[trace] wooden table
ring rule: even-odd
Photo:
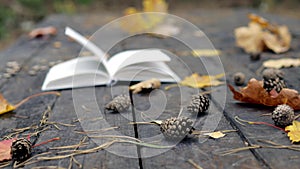
[[[273,123],[271,116],[260,116],[263,114],[272,112],[274,108],[237,102],[233,100],[231,93],[225,85],[213,88],[215,97],[212,97],[210,111],[206,114],[196,118],[195,128],[205,129],[205,125],[215,125],[215,131],[226,130],[236,130],[236,132],[228,132],[225,137],[219,139],[195,138],[185,140],[170,149],[157,149],[142,147],[127,143],[116,143],[107,149],[74,157],[85,168],[193,168],[191,161],[204,168],[299,168],[300,152],[291,150],[266,148],[247,150],[222,156],[221,152],[232,149],[254,145],[263,145],[257,140],[270,140],[280,144],[287,145],[291,144],[286,134],[279,130],[264,125],[241,125],[234,120],[235,116],[251,121],[262,121]],[[48,113],[48,122],[55,122],[56,126],[49,124],[42,126],[44,130],[37,136],[32,136],[31,140],[37,143],[59,136],[60,140],[56,141],[34,148],[33,156],[44,152],[52,152],[51,147],[65,146],[78,144],[86,136],[93,135],[75,131],[87,131],[88,126],[94,126],[90,129],[99,130],[95,135],[118,135],[134,137],[138,136],[142,140],[150,140],[153,144],[165,141],[151,138],[160,134],[159,126],[153,125],[137,125],[136,131],[131,123],[133,114],[129,112],[121,114],[104,111],[104,105],[110,101],[115,94],[127,93],[128,85],[118,85],[111,87],[99,86],[95,88],[84,88],[69,90],[61,90],[61,97],[51,95],[43,96],[31,100],[14,111],[0,116],[0,136],[3,137],[12,133],[12,129],[25,127],[40,124],[44,112],[50,108],[52,112]],[[0,91],[9,102],[14,103],[30,95],[41,92],[41,86],[48,70],[37,71],[36,76],[28,73],[34,65],[48,65],[50,61],[68,60],[77,56],[82,46],[69,40],[64,34],[64,26],[70,26],[86,35],[90,35],[100,27],[118,17],[116,13],[68,16],[62,15],[51,15],[38,25],[39,27],[52,25],[58,29],[58,34],[54,37],[31,39],[24,35],[10,48],[0,53],[0,71],[4,73],[6,63],[10,61],[17,61],[21,66],[21,71],[12,77],[0,79]],[[254,73],[261,65],[263,60],[285,57],[299,57],[299,25],[299,20],[273,14],[262,14],[267,18],[275,22],[288,25],[293,35],[291,50],[287,53],[276,55],[270,52],[264,52],[259,61],[251,61],[249,56],[235,46],[235,40],[233,34],[233,28],[247,24],[247,13],[254,11],[244,9],[235,10],[192,10],[187,13],[178,11],[176,14],[188,20],[205,32],[216,48],[222,51],[220,58],[225,70],[227,83],[233,84],[232,76],[237,71],[245,72],[247,80],[253,77],[260,79],[262,77]],[[187,105],[192,94],[198,91],[189,87],[174,88],[167,91],[162,89],[168,84],[163,84],[161,90],[154,92],[149,95],[134,95],[133,100],[136,107],[136,121],[144,121],[152,117],[162,120],[173,116],[177,116],[181,108]],[[179,52],[187,49],[181,43],[171,38],[165,38],[143,35],[139,35],[127,39],[114,46],[109,52],[114,53],[122,50],[149,47],[158,47],[181,53]],[[287,68],[283,70],[289,87],[300,91],[300,68]],[[64,159],[43,161],[27,165],[23,168],[30,168],[40,166],[57,166],[67,168],[70,163],[70,157]],[[178,57],[190,66],[191,71],[206,74],[205,69],[194,63],[200,63],[199,59],[189,55],[183,56]],[[152,106],[159,103],[154,100],[166,97],[167,103],[163,113],[152,112],[146,111]],[[95,147],[109,139],[92,139],[88,137],[85,141],[88,145],[78,148],[81,150]],[[32,129],[22,134],[27,134],[36,131]],[[61,43],[60,48],[53,45],[57,42]],[[101,130],[108,127],[116,127],[109,130]],[[207,123],[206,118],[211,118],[211,123]],[[185,108],[183,115],[189,115]],[[73,168],[79,167],[73,161]],[[220,102],[225,104],[224,111]],[[80,110],[86,114],[77,114]],[[99,105],[95,107],[94,101]],[[203,90],[211,90],[209,87]],[[72,124],[68,126],[62,124]]]

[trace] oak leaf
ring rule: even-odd
[[[300,60],[299,58],[293,59],[295,58],[283,58],[281,59],[276,59],[278,60],[272,59],[268,60],[263,62],[263,66],[267,68],[274,68],[278,69],[286,67],[296,67],[300,66]]]
[[[293,121],[292,125],[288,126],[285,127],[285,130],[288,131],[288,135],[290,139],[292,142],[292,143],[296,142],[300,142],[300,122],[298,121]]]
[[[0,142],[0,162],[8,160],[12,159],[11,158],[11,146],[13,141],[17,139],[15,138],[10,139],[1,141]]]
[[[269,94],[263,87],[263,82],[253,78],[251,79],[250,79],[247,86],[243,88],[240,89],[240,91],[236,91],[233,86],[229,85],[228,86],[231,91],[233,94],[234,99],[240,101],[250,103],[258,104],[262,104],[268,106],[276,106],[282,104],[286,104],[290,106],[294,109],[296,110],[300,110],[300,96],[298,92],[296,90],[287,88],[283,88],[277,96],[275,97]]]

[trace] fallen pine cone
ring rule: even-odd
[[[105,108],[109,110],[111,110],[115,112],[122,112],[126,110],[130,107],[131,103],[130,98],[128,95],[123,95],[125,94],[121,95],[120,95],[114,98],[112,101],[107,104],[106,104]]]
[[[192,96],[192,100],[188,107],[187,108],[189,112],[190,110],[190,112],[198,114],[198,113],[202,113],[208,110],[209,106],[210,103],[208,98],[205,95],[200,94]]]
[[[292,124],[293,121],[295,116],[294,115],[294,110],[289,106],[285,104],[281,104],[283,105],[278,105],[272,113],[272,118],[276,126],[285,127],[291,124]]]
[[[193,121],[186,117],[173,117],[162,121],[162,123],[160,125],[161,132],[162,132],[166,139],[171,140],[179,140],[185,138],[187,135],[192,133],[194,129],[192,125],[193,125]]]
[[[21,138],[17,139],[12,142],[11,151],[12,159],[18,163],[22,162],[28,159],[31,155],[32,149],[32,145],[30,141],[28,139],[24,138]]]

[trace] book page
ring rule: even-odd
[[[89,86],[94,85],[93,81],[104,84],[108,83],[110,78],[103,65],[101,63],[99,66],[99,58],[94,56],[92,57],[81,57],[77,58],[58,64],[51,68],[47,75],[43,85],[42,90],[59,89],[63,88],[78,87]],[[97,77],[97,79],[94,78]]]
[[[165,63],[161,62],[147,62],[145,63],[140,63],[132,65],[127,66],[116,72],[115,76],[117,80],[126,81],[137,81],[146,80],[152,78],[157,78],[161,80],[163,82],[176,82],[180,81],[180,79]]]
[[[79,43],[85,48],[92,52],[94,55],[99,57],[99,61],[103,63],[104,67],[107,68],[107,61],[105,53],[102,50],[89,40],[74,30],[69,27],[66,27],[65,30],[65,34],[70,37],[77,41]]]
[[[108,70],[111,76],[114,77],[115,73],[119,70],[130,65],[147,62],[161,62],[170,61],[170,57],[158,49],[143,49],[139,50],[130,50],[122,52],[119,53],[113,56],[112,57],[108,62]]]

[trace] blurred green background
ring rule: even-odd
[[[0,0],[0,50],[7,46],[22,33],[30,31],[34,27],[34,23],[38,22],[48,15],[55,13],[61,13],[70,15],[91,12],[95,12],[99,11],[103,12],[108,11],[112,11],[119,12],[121,16],[124,9],[131,6],[141,9],[142,7],[142,0]],[[242,7],[253,8],[267,12],[280,12],[294,15],[293,11],[297,11],[299,8],[300,0],[246,0],[242,1],[238,0],[228,0],[224,1],[212,0],[165,0],[169,5],[169,11],[176,10],[183,10],[191,8],[238,8]]]

